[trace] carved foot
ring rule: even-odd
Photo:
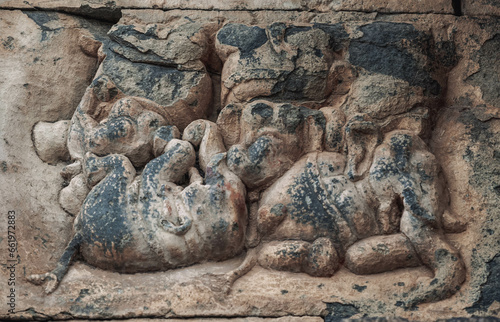
[[[57,278],[55,274],[51,272],[43,274],[36,274],[28,276],[27,279],[30,282],[36,285],[40,285],[47,281],[47,283],[45,287],[45,293],[48,294],[52,293],[56,289],[60,282]]]
[[[181,135],[177,127],[175,126],[161,126],[155,133],[153,141],[153,152],[155,157],[157,157],[164,153],[167,145],[171,140],[176,139],[180,139]]]
[[[216,274],[208,273],[203,276],[202,283],[208,287],[212,292],[219,293],[227,295],[231,292],[232,284],[233,286],[234,281],[231,277],[231,273],[221,274]]]
[[[209,287],[213,292],[221,293],[226,295],[230,294],[233,284],[241,277],[250,271],[257,263],[257,256],[260,248],[253,248],[248,250],[244,260],[239,266],[239,267],[234,270],[224,274],[215,274],[209,273],[204,275],[203,283]]]
[[[203,178],[195,167],[191,167],[189,170],[189,175],[190,181],[189,179],[190,184],[194,183],[198,183],[203,184]]]
[[[63,178],[69,181],[79,174],[82,173],[82,165],[80,160],[78,160],[68,165],[63,168],[60,173]]]

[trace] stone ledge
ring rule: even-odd
[[[120,0],[107,2],[83,0],[70,0],[66,1],[56,0],[51,1],[39,0],[30,0],[26,1],[13,0],[0,2],[0,8],[13,9],[28,9],[57,10],[89,14],[93,11],[97,12],[105,10],[110,11],[118,11],[122,9],[160,9],[164,10],[181,9],[206,10],[239,10],[243,11],[266,10],[309,11],[319,12],[344,11],[376,12],[385,13],[428,13],[453,14],[454,10],[449,0],[411,0],[403,2],[395,0],[373,0],[369,1],[343,0],[326,1],[322,0],[290,0],[278,2],[270,0],[250,0],[246,1],[238,0],[215,1],[183,0],[168,1],[154,0],[141,1],[135,0]]]

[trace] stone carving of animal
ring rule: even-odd
[[[250,209],[249,233],[247,243],[250,247],[247,258],[238,270],[226,278],[229,285],[256,264],[273,269],[307,273],[313,276],[330,276],[343,264],[356,274],[373,274],[400,268],[424,265],[433,272],[434,278],[420,280],[409,296],[404,299],[407,305],[442,299],[456,292],[465,278],[465,267],[459,253],[444,237],[448,200],[443,179],[437,161],[420,137],[410,131],[396,130],[381,133],[373,122],[362,118],[355,118],[346,124],[345,142],[358,144],[357,149],[351,149],[352,155],[319,149],[320,144],[309,141],[308,132],[315,132],[321,141],[322,134],[317,128],[326,128],[320,117],[321,112],[302,109],[290,105],[256,101],[243,106],[236,114],[236,106],[225,107],[218,122],[223,124],[235,114],[241,115],[237,123],[241,130],[239,140],[228,136],[235,143],[228,151],[228,167],[245,180],[249,179],[267,183],[264,190],[250,184],[254,189],[248,196],[257,195]],[[367,157],[369,166],[364,170],[359,166]]]
[[[221,145],[221,137],[213,132],[216,125],[207,121],[196,121],[185,130],[184,140],[177,139],[175,133],[180,133],[173,127],[161,127],[156,133],[154,149],[159,154],[145,166],[139,175],[128,158],[119,154],[112,154],[100,157],[87,153],[83,172],[92,188],[83,203],[81,210],[75,219],[73,236],[55,269],[48,273],[30,276],[29,280],[34,283],[47,282],[46,293],[53,292],[67,271],[73,257],[78,250],[86,262],[96,267],[126,273],[148,272],[182,267],[205,261],[220,261],[234,257],[243,251],[247,214],[245,201],[246,189],[240,179],[227,168],[224,151],[217,150]],[[200,159],[205,175],[203,179],[195,167],[196,154],[191,141],[197,146],[202,145]],[[180,186],[186,175],[189,174],[189,183]],[[206,148],[207,138],[211,139]]]

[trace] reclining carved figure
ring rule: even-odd
[[[215,124],[205,121],[196,121],[184,131],[184,140],[175,137],[178,132],[175,127],[162,127],[157,132],[155,149],[160,154],[148,163],[139,175],[128,158],[120,154],[111,154],[100,158],[87,152],[83,169],[89,184],[93,186],[74,222],[74,234],[56,268],[49,273],[29,276],[30,282],[41,283],[48,280],[46,292],[52,292],[64,276],[75,253],[79,251],[87,263],[100,268],[126,273],[148,272],[182,267],[205,261],[219,261],[235,257],[243,250],[246,225],[245,187],[239,178],[229,171],[225,163],[225,152],[216,149],[221,146],[221,138],[214,132]],[[193,144],[200,145],[205,137],[211,137],[210,147],[199,157],[206,166],[204,180],[195,167],[196,156]],[[189,172],[189,184],[185,187],[180,185]]]
[[[260,193],[251,209],[247,243],[251,248],[245,261],[235,274],[228,276],[229,285],[257,263],[264,267],[295,272],[304,272],[314,276],[332,276],[342,263],[351,271],[358,274],[372,274],[405,267],[426,266],[435,274],[433,279],[423,279],[405,300],[408,305],[442,299],[456,292],[465,278],[465,267],[458,251],[445,240],[443,230],[446,225],[442,218],[448,204],[448,198],[437,161],[421,139],[413,131],[393,130],[383,133],[377,124],[366,117],[355,117],[346,124],[345,133],[347,145],[356,143],[358,149],[350,149],[351,155],[318,149],[321,143],[308,141],[312,138],[304,134],[312,130],[321,141],[321,127],[326,128],[320,112],[307,110],[284,104],[275,104],[264,101],[256,101],[241,107],[239,124],[242,136],[228,151],[228,167],[246,181],[249,177],[246,172],[252,172],[251,180],[266,182],[277,176],[279,178],[262,190],[257,187],[248,194]],[[218,122],[222,124],[235,113],[236,106],[229,106],[222,114]],[[278,117],[285,114],[297,120],[292,129],[286,126],[288,118]],[[293,164],[283,175],[275,176],[285,170],[277,165]],[[369,166],[364,170],[358,166],[367,158]],[[307,154],[297,153],[300,149]]]

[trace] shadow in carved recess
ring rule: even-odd
[[[430,34],[403,23],[374,23],[357,26],[363,37],[352,38],[341,24],[308,24],[297,26],[278,22],[266,27],[229,23],[222,26],[209,22],[199,23],[180,17],[165,24],[114,25],[99,52],[100,67],[68,126],[67,142],[40,143],[48,131],[67,131],[67,120],[53,124],[39,123],[34,129],[35,146],[41,158],[50,162],[69,154],[73,163],[64,168],[62,175],[71,182],[59,194],[62,208],[75,216],[73,237],[53,272],[28,277],[34,283],[47,282],[46,292],[53,292],[66,273],[75,254],[80,253],[85,261],[96,267],[126,273],[149,272],[183,267],[197,263],[230,259],[246,251],[246,258],[235,271],[210,278],[213,290],[228,291],[233,283],[255,265],[278,270],[307,273],[312,276],[331,276],[343,265],[355,274],[373,274],[406,267],[427,266],[435,277],[421,278],[404,299],[406,306],[443,299],[457,292],[465,278],[465,266],[458,251],[446,241],[445,232],[463,231],[463,226],[447,210],[449,201],[438,163],[423,141],[429,133],[429,114],[439,103],[447,70],[453,64],[439,61],[442,57]],[[215,123],[207,120],[212,108],[212,84],[206,66],[221,66],[214,54],[222,60],[221,87],[222,108]]]

